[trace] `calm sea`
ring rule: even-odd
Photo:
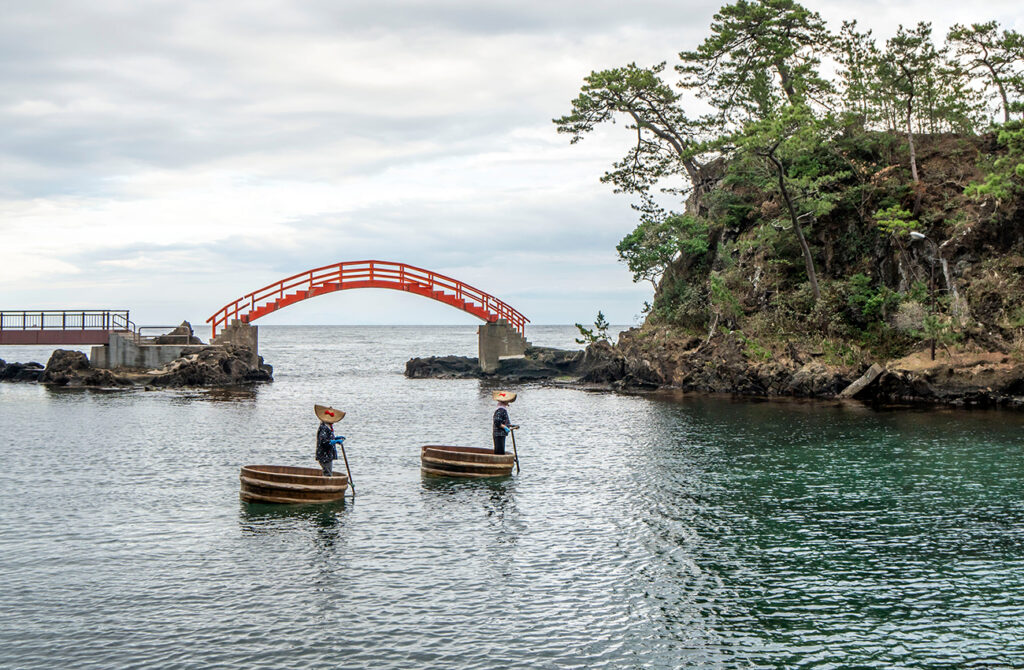
[[[247,391],[88,391],[0,383],[0,668],[752,668],[767,667],[977,668],[1024,667],[1024,413],[932,410],[881,411],[815,402],[755,402],[703,397],[639,397],[523,384],[511,409],[522,466],[520,475],[494,482],[423,479],[418,463],[420,444],[488,445],[492,384],[473,380],[408,380],[403,365],[412,356],[476,353],[475,327],[262,327],[261,352],[275,368],[275,382]],[[302,507],[254,506],[238,501],[238,470],[244,464],[314,465],[315,403],[329,403],[349,413],[336,430],[344,435],[357,496],[337,505]],[[573,347],[573,327],[535,327],[529,335],[536,344]],[[45,362],[46,352],[4,347],[0,359]]]

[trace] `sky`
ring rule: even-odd
[[[574,146],[550,122],[567,112],[588,72],[628,64],[676,63],[678,51],[697,47],[721,2],[502,0],[254,0],[249,2],[104,0],[0,2],[0,309],[128,308],[139,325],[172,325],[188,318],[197,329],[225,303],[286,276],[335,262],[373,259],[404,262],[452,276],[506,301],[537,324],[591,323],[600,309],[613,324],[637,324],[652,286],[634,283],[614,247],[637,223],[630,196],[615,193],[598,178],[628,147],[630,136],[621,124],[604,128]],[[394,291],[361,289],[320,296],[264,317],[258,324],[470,324],[477,319],[442,303]],[[939,0],[841,2],[804,2],[837,30],[843,19],[855,19],[881,38],[925,18],[942,37],[950,24],[994,20],[1024,32],[1017,1],[993,0],[975,5]]]

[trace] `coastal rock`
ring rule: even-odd
[[[0,381],[21,382],[38,382],[44,369],[43,365],[36,362],[23,363],[7,363],[2,359],[0,359]]]
[[[499,379],[507,381],[523,381],[547,379],[575,374],[583,355],[583,351],[572,351],[543,347],[528,347],[524,356],[500,359],[498,370],[492,373],[485,373],[480,370],[478,359],[474,357],[450,356],[419,358],[413,358],[406,363],[405,375],[410,378],[466,379],[472,378],[489,379]]]
[[[803,366],[793,374],[788,389],[789,393],[796,396],[830,398],[835,397],[850,385],[848,380],[834,368],[816,360],[813,360]]]
[[[41,383],[59,386],[119,387],[131,385],[132,381],[126,378],[115,375],[108,370],[96,369],[91,366],[86,355],[82,352],[57,349],[53,352],[39,379]]]
[[[624,380],[626,367],[625,363],[626,357],[622,352],[606,341],[599,341],[591,344],[586,348],[578,369],[580,381],[587,383],[610,383]]]
[[[440,357],[414,358],[406,362],[405,376],[414,379],[430,378],[453,379],[476,378],[480,376],[479,362],[477,358],[457,356],[444,356]]]
[[[248,347],[232,345],[198,347],[186,350],[183,355],[153,373],[147,384],[159,387],[181,387],[228,386],[267,381],[272,381],[272,367],[264,363],[263,358],[255,355]]]
[[[169,332],[154,339],[154,344],[165,344],[169,345],[178,344],[192,344],[199,345],[203,344],[202,340],[195,336],[191,325],[186,319],[180,325]]]
[[[933,362],[926,350],[889,363],[887,370],[872,387],[871,399],[880,402],[920,402],[978,406],[1024,406],[1024,363],[999,352],[983,352],[950,354],[942,351]]]

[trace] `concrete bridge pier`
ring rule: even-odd
[[[478,358],[480,366],[482,372],[491,373],[497,371],[501,359],[523,357],[527,348],[530,344],[523,335],[518,332],[503,319],[481,325],[478,329]]]
[[[253,365],[257,365],[258,355],[258,327],[242,321],[238,319],[233,319],[226,327],[222,329],[218,335],[210,341],[210,345],[224,345],[229,344],[248,347],[253,353],[254,360],[249,363]]]

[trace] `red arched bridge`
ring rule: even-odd
[[[224,306],[206,321],[211,324],[213,337],[234,318],[248,323],[277,310],[303,300],[336,291],[363,288],[385,288],[413,293],[439,301],[467,312],[487,322],[494,322],[503,319],[520,334],[524,333],[525,324],[530,321],[508,304],[480,290],[460,281],[435,272],[402,263],[374,260],[342,262],[306,271],[281,280],[245,295]]]

